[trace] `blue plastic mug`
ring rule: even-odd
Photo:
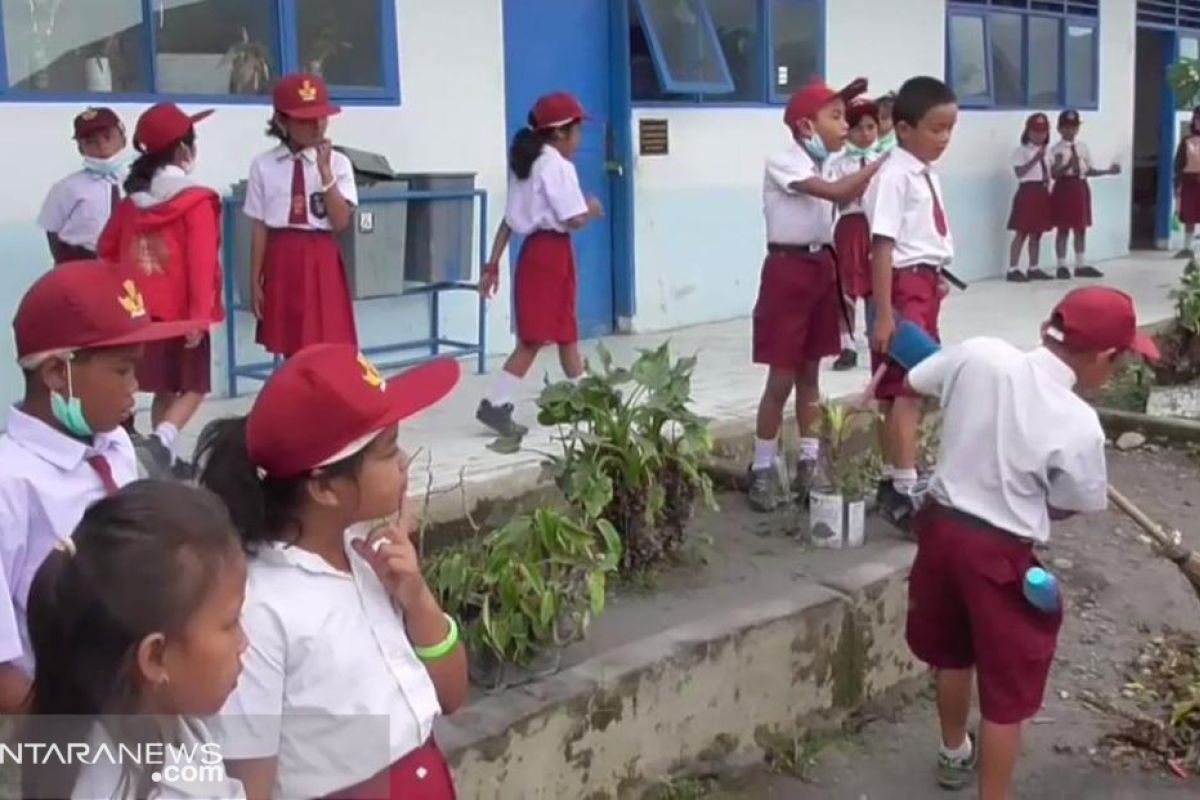
[[[893,338],[889,352],[889,357],[906,370],[910,370],[927,358],[940,350],[940,345],[937,341],[918,325],[908,320],[900,320]]]

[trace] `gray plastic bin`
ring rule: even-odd
[[[410,203],[404,271],[405,282],[423,284],[470,280],[473,276],[475,204],[474,198],[466,197],[459,200],[415,200]],[[475,189],[476,173],[409,173],[395,175],[398,180],[406,181],[410,189],[416,191],[471,191]]]

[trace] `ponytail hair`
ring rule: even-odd
[[[153,178],[158,171],[168,165],[174,163],[180,145],[186,145],[190,149],[194,149],[195,141],[195,131],[192,127],[184,137],[165,149],[151,153],[142,153],[132,164],[124,184],[125,193],[128,195],[149,190]]]
[[[567,124],[553,128],[537,128],[534,116],[530,111],[527,126],[516,132],[509,149],[508,167],[518,180],[525,180],[529,178],[534,163],[541,154],[543,147],[561,136],[568,135],[582,121],[574,120]]]
[[[288,134],[285,128],[281,123],[277,114],[274,114],[269,118],[265,132],[268,137],[277,139],[282,144],[287,145],[289,140]]]
[[[156,633],[179,638],[231,559],[240,558],[230,518],[218,499],[207,491],[174,482],[139,481],[94,504],[85,513],[72,538],[48,556],[34,577],[28,607],[29,634],[36,665],[23,741],[58,746],[65,753],[71,743],[89,741],[95,725],[102,725],[115,744],[161,739],[162,729],[138,718],[145,681],[138,669],[138,650],[145,638]],[[78,778],[79,762],[27,764],[22,769],[23,797],[69,797]],[[145,796],[151,776],[130,772],[128,767],[122,781],[141,788],[134,796]]]

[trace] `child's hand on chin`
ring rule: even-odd
[[[411,540],[412,524],[407,515],[401,514],[399,519],[376,528],[365,538],[354,539],[351,546],[373,569],[387,590],[403,608],[407,609],[427,598],[429,591],[421,572],[418,554]]]

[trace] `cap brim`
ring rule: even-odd
[[[197,123],[206,119],[215,113],[215,109],[207,109],[191,115],[189,116],[193,124]]]
[[[868,88],[868,81],[864,78],[857,78],[837,92],[835,96],[842,99],[844,101],[848,102],[864,94]]]
[[[1138,331],[1135,335],[1131,344],[1129,350],[1152,362],[1160,360],[1160,352],[1156,342],[1150,335]]]
[[[279,112],[287,116],[295,119],[308,120],[314,120],[336,115],[341,113],[341,107],[331,103],[325,105],[301,108],[294,111],[285,111]]]
[[[208,327],[205,323],[191,320],[165,322],[150,322],[125,335],[88,344],[85,349],[120,347],[168,340],[182,337],[188,334],[204,330]]]
[[[458,361],[452,358],[442,358],[424,364],[388,378],[385,393],[390,406],[389,412],[378,421],[378,426],[383,427],[409,418],[431,407],[449,394],[457,384],[461,375],[461,367]]]

